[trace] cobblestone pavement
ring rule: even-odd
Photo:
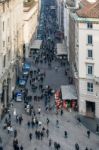
[[[22,144],[24,148],[24,150],[34,150],[35,146],[37,149],[38,150],[50,150],[48,149],[54,150],[54,148],[53,143],[51,148],[49,148],[48,143],[49,137],[50,139],[51,138],[53,142],[59,142],[61,146],[61,150],[73,150],[75,149],[74,146],[76,142],[80,145],[80,150],[84,150],[86,146],[93,149],[94,150],[99,150],[99,137],[96,135],[92,133],[90,139],[88,139],[86,132],[87,130],[83,125],[78,123],[75,117],[77,113],[73,112],[69,112],[64,110],[64,113],[62,117],[59,112],[58,117],[55,112],[55,109],[50,112],[46,112],[44,108],[44,102],[43,100],[39,102],[34,102],[33,100],[33,104],[36,110],[40,105],[41,109],[41,114],[40,116],[38,115],[39,120],[42,122],[42,126],[45,126],[46,130],[48,128],[49,129],[50,133],[48,138],[45,136],[43,140],[36,140],[35,135],[35,127],[34,129],[30,128],[28,129],[27,125],[27,121],[32,119],[31,118],[31,117],[25,113],[24,109],[24,105],[23,102],[17,103],[19,102],[15,102],[13,107],[11,108],[12,118],[12,123],[13,127],[17,129],[18,133],[19,146],[20,145]],[[59,70],[56,74],[55,70],[55,66],[59,65],[59,62],[58,64],[54,62],[54,63],[51,70],[48,69],[47,64],[45,66],[44,64],[38,67],[44,68],[46,72],[46,78],[44,82],[45,85],[49,85],[55,89],[59,88],[60,85],[65,84],[69,81],[68,80],[64,74],[64,70],[65,68],[60,66],[59,69]],[[8,135],[7,131],[2,129],[3,122],[2,121],[0,128],[0,134],[3,140],[4,150],[13,150],[13,133],[9,134]],[[15,107],[17,111],[17,114],[22,114],[23,118],[23,121],[21,126],[15,122],[15,116],[13,115],[13,111]],[[68,134],[68,138],[66,140],[64,137],[64,131],[67,130]],[[31,142],[29,140],[29,133],[32,132],[33,134],[33,138]],[[46,118],[48,117],[50,121],[50,122],[48,127],[47,127],[46,122]],[[27,87],[29,87],[29,91],[30,95],[31,93],[33,94],[30,87],[29,86],[29,82],[28,80]],[[56,127],[56,121],[57,117],[59,121],[59,128]],[[54,99],[53,96],[51,100],[53,104]],[[41,128],[42,127],[39,127],[39,131]],[[61,76],[61,81],[60,79]]]
[[[96,135],[92,133],[91,134],[90,138],[87,137],[87,128],[86,128],[76,120],[76,116],[77,116],[76,112],[69,112],[65,110],[63,116],[60,115],[60,111],[57,116],[56,114],[55,105],[54,95],[53,97],[52,95],[50,104],[55,107],[49,112],[45,111],[44,100],[45,99],[39,100],[41,101],[35,102],[33,98],[31,103],[34,107],[35,111],[37,112],[39,105],[41,108],[41,115],[37,114],[37,116],[38,120],[42,122],[42,125],[38,127],[38,131],[39,129],[40,131],[43,126],[47,129],[48,127],[49,131],[49,138],[45,135],[43,139],[44,140],[37,140],[35,137],[36,126],[32,129],[27,127],[27,122],[31,120],[31,116],[27,114],[26,113],[24,109],[24,102],[14,102],[13,106],[10,110],[12,127],[17,130],[18,134],[17,137],[19,145],[19,147],[22,143],[24,150],[54,150],[54,142],[58,142],[61,146],[60,150],[75,150],[75,143],[78,143],[80,147],[80,150],[85,150],[85,147],[92,148],[92,150],[99,150],[99,137]],[[28,60],[31,62],[31,69],[38,68],[38,67],[46,73],[46,77],[45,77],[43,85],[45,86],[48,85],[54,90],[59,89],[61,85],[65,85],[68,84],[68,78],[65,74],[65,70],[67,66],[61,66],[59,62],[54,60],[51,64],[52,64],[51,68],[48,67],[48,63],[40,63],[36,66],[33,62],[34,58],[33,60],[32,58]],[[13,150],[13,141],[14,137],[13,132],[8,134],[7,130],[5,129],[6,130],[3,129],[4,119],[0,124],[0,136],[2,137],[4,150]],[[29,78],[26,86],[28,89],[28,94],[33,96],[41,94],[39,90],[36,91],[36,93],[33,93],[30,86],[30,80]],[[21,125],[20,125],[16,122],[16,118],[13,113],[15,108],[16,108],[16,112],[18,115],[22,114],[23,120]],[[30,131],[33,135],[33,138],[30,143],[29,136]],[[65,129],[68,133],[68,138],[64,138],[64,133]],[[52,140],[52,145],[49,149],[49,141],[50,137]],[[59,128],[56,127],[56,122],[57,118],[59,121]],[[50,122],[48,126],[47,127],[46,120],[48,117],[50,121]],[[52,22],[53,15],[51,19],[50,18],[52,16],[49,16],[49,20],[51,22]],[[55,67],[59,68],[56,72]],[[47,19],[48,18],[48,14],[46,14]],[[47,34],[50,33],[51,29]],[[49,26],[47,27],[46,25],[47,29]]]

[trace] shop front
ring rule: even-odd
[[[62,86],[61,87],[61,94],[63,106],[65,108],[68,110],[69,109],[77,110],[77,96],[76,91],[74,85],[64,85]]]
[[[77,107],[78,109],[77,104],[77,96],[75,88],[73,85],[65,85],[61,86],[60,90],[57,90],[55,93],[55,102],[56,108],[57,110],[63,108],[67,110],[71,110],[71,109],[75,111],[77,111]]]
[[[87,101],[86,102],[86,115],[87,117],[91,117],[94,118],[95,116],[95,102]]]

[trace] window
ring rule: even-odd
[[[3,62],[3,67],[5,67],[6,63],[6,55],[4,55]]]
[[[8,60],[10,60],[11,51],[9,49],[8,54]]]
[[[9,28],[9,19],[8,17],[7,25]]]
[[[89,75],[93,75],[93,65],[87,65],[87,74]]]
[[[93,24],[90,22],[91,23],[87,23],[87,28],[92,29],[93,28]]]
[[[3,12],[5,12],[5,3],[3,3]]]
[[[92,49],[88,49],[88,52],[87,57],[89,58],[93,58],[93,53]]]
[[[5,41],[3,41],[3,47],[5,47]]]
[[[10,37],[8,35],[8,43],[10,41]]]
[[[3,32],[4,30],[4,20],[3,22]]]
[[[93,92],[93,83],[89,82],[87,84],[87,91],[89,92]]]
[[[87,40],[88,44],[93,44],[93,40],[92,35],[88,35],[88,42]]]

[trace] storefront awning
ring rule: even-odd
[[[75,87],[73,86],[75,85],[63,85],[61,86],[62,100],[77,100],[77,96]]]
[[[39,50],[40,49],[42,44],[42,40],[35,40],[30,48],[30,49],[34,50],[33,49],[35,50]]]
[[[63,43],[57,43],[57,56],[67,55],[67,52],[65,48]]]

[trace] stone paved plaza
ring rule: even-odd
[[[51,149],[54,150],[54,146],[52,143],[52,147],[50,148],[49,148],[48,144],[49,140],[50,137],[51,138],[53,143],[55,142],[55,141],[60,143],[61,147],[61,150],[75,150],[75,143],[78,143],[80,146],[80,150],[85,150],[85,147],[91,148],[94,150],[99,150],[99,137],[96,135],[92,133],[91,134],[90,139],[88,139],[87,134],[87,129],[81,124],[76,120],[76,115],[78,115],[74,112],[69,112],[65,110],[63,116],[60,115],[60,111],[58,115],[57,116],[54,108],[51,112],[46,112],[44,106],[44,102],[42,99],[40,102],[36,102],[32,101],[33,105],[33,107],[34,105],[36,112],[39,106],[41,107],[41,116],[37,115],[40,122],[41,121],[42,122],[42,126],[40,127],[39,128],[40,131],[43,126],[47,129],[48,128],[49,130],[49,138],[47,138],[46,134],[44,138],[42,141],[35,138],[35,132],[36,128],[33,129],[31,128],[28,129],[27,125],[27,121],[31,121],[31,117],[25,113],[24,108],[24,103],[22,102],[14,102],[14,106],[11,109],[12,119],[12,123],[13,127],[17,129],[18,133],[18,137],[19,145],[23,144],[24,150],[34,150],[34,148],[37,148],[37,150],[46,150]],[[45,85],[49,85],[49,83],[52,88],[56,90],[61,85],[65,83],[65,85],[68,81],[67,77],[65,77],[64,72],[64,66],[63,69],[60,65],[59,70],[56,74],[55,70],[55,66],[59,65],[59,62],[58,64],[54,62],[54,64],[51,70],[49,69],[48,69],[47,65],[42,64],[44,65],[38,66],[40,67],[46,71],[46,78],[44,82]],[[1,125],[0,132],[0,133],[3,140],[4,150],[13,150],[13,133],[9,134],[8,135],[7,130],[3,130],[2,128],[3,124],[3,120]],[[22,114],[23,118],[23,121],[21,126],[15,122],[15,116],[13,115],[13,111],[15,107],[16,109],[17,114]],[[32,132],[33,134],[33,138],[31,142],[29,140],[29,133]],[[64,138],[64,133],[65,129],[68,133],[68,139]],[[29,86],[29,82],[28,80],[27,87],[29,87],[29,93],[33,95],[33,94],[30,87]],[[48,127],[47,127],[46,123],[46,119],[49,118],[50,122]],[[59,128],[56,127],[56,122],[57,118],[59,121]],[[54,98],[53,96],[51,100],[52,102],[50,103],[54,104]],[[60,79],[61,76],[61,81]]]
[[[60,150],[75,150],[75,143],[79,143],[80,150],[85,150],[86,147],[88,147],[88,150],[99,150],[99,136],[91,132],[90,138],[87,137],[87,133],[88,129],[78,122],[77,117],[77,112],[71,111],[63,110],[63,114],[61,117],[59,109],[58,114],[56,114],[55,101],[54,94],[50,99],[50,105],[52,106],[52,110],[50,111],[46,111],[45,108],[44,98],[43,98],[38,101],[34,101],[34,96],[37,95],[37,96],[41,95],[41,90],[40,92],[39,85],[38,76],[36,76],[37,78],[35,83],[33,80],[33,84],[36,84],[37,88],[36,92],[33,92],[30,85],[30,76],[29,76],[26,87],[28,90],[28,95],[33,97],[32,98],[31,105],[33,105],[33,107],[36,113],[36,116],[39,122],[41,122],[41,125],[37,128],[28,127],[27,124],[31,120],[31,116],[25,112],[24,106],[24,102],[13,102],[13,106],[10,108],[11,120],[11,124],[13,128],[17,130],[17,134],[18,144],[19,146],[23,145],[24,150],[55,150],[54,143],[55,142],[59,143],[60,145]],[[31,70],[38,69],[38,68],[46,74],[46,75],[43,82],[43,87],[46,87],[48,85],[55,91],[59,89],[61,85],[64,85],[69,84],[69,75],[65,75],[65,71],[68,67],[66,61],[64,66],[61,64],[61,60],[56,59],[55,53],[57,40],[52,38],[55,36],[55,35],[57,24],[56,14],[50,10],[50,5],[52,5],[54,1],[53,0],[49,1],[45,0],[47,4],[44,8],[45,12],[43,12],[44,20],[42,20],[44,27],[45,35],[43,35],[44,40],[43,41],[45,44],[38,54],[35,54],[39,56],[33,56],[33,54],[30,56],[32,57],[27,60],[25,60],[31,62]],[[0,135],[2,139],[3,143],[3,150],[14,150],[13,145],[14,133],[12,132],[8,134],[7,129],[4,130],[3,127],[5,118],[9,116],[6,115],[0,124]],[[41,139],[36,139],[35,134],[36,129],[40,131],[43,127],[49,130],[49,137],[47,137],[46,133],[44,133],[44,137],[41,141]],[[16,108],[16,114],[19,115],[21,114],[23,118],[22,124],[16,123],[16,116],[14,115],[14,111]],[[64,135],[64,131],[67,131],[69,137],[65,138]],[[33,137],[31,141],[29,139],[29,133],[32,133]],[[53,146],[49,147],[49,141],[50,137],[52,141],[52,145]],[[56,124],[56,120],[60,121],[59,122],[59,126],[57,128]],[[41,109],[41,113],[39,116],[38,111],[39,106]],[[46,119],[49,118],[49,124],[47,127]],[[37,59],[38,57],[38,63],[35,63]],[[45,55],[46,61],[45,62],[43,55],[44,57]],[[54,68],[58,68],[57,70]],[[50,62],[50,67],[49,65]]]

